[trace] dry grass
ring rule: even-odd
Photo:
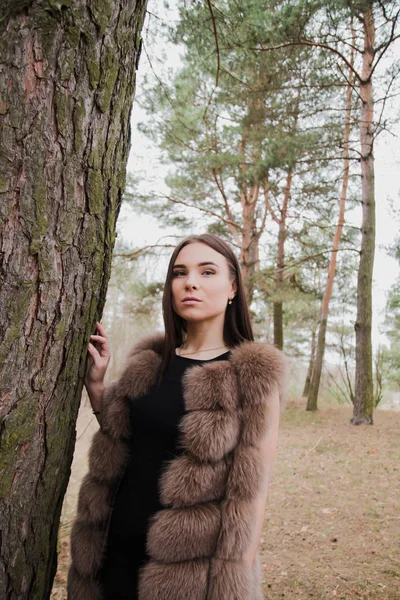
[[[324,600],[331,598],[350,600],[400,600],[400,460],[400,412],[376,410],[374,426],[353,427],[349,423],[351,412],[348,407],[322,407],[316,414],[304,412],[303,405],[293,403],[288,406],[282,418],[279,448],[270,489],[264,530],[261,545],[265,598],[293,600],[309,599]],[[66,599],[65,583],[69,560],[69,525],[75,509],[76,494],[81,476],[86,470],[86,453],[91,431],[96,429],[93,423],[79,442],[69,490],[63,512],[63,521],[60,531],[60,546],[59,567],[52,595],[53,600]],[[88,425],[88,409],[82,409],[78,426],[81,431]]]
[[[269,495],[262,549],[265,578],[265,597],[275,600],[282,597],[299,600],[309,598],[320,600],[329,598],[374,600],[379,598],[400,599],[400,513],[399,509],[400,491],[400,412],[376,411],[374,426],[353,427],[348,423],[352,412],[346,407],[322,408],[315,414],[305,412],[302,406],[293,404],[288,407],[282,421],[279,451]]]

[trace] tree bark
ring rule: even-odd
[[[311,379],[313,371],[314,366],[314,362],[316,347],[316,328],[313,328],[311,335],[312,335],[311,340],[311,348],[309,364],[306,377],[302,397],[308,397]]]
[[[76,0],[71,8],[71,0],[31,0],[8,5],[0,25],[0,52],[2,63],[0,74],[0,195],[0,532],[0,597],[5,600],[44,599],[49,598],[57,562],[57,536],[61,507],[69,476],[75,440],[75,425],[86,367],[87,343],[103,310],[115,238],[115,227],[121,204],[130,139],[130,117],[146,0]]]
[[[361,154],[362,192],[361,198],[362,206],[362,236],[357,288],[357,314],[355,326],[356,344],[355,397],[353,412],[351,423],[355,425],[363,423],[372,424],[374,403],[373,386],[372,337],[372,284],[375,244],[375,200],[374,177],[373,134],[373,94],[372,67],[374,59],[375,27],[372,8],[372,4],[368,4],[363,15],[364,43],[362,74],[362,80],[360,85],[361,107],[360,132]]]
[[[240,256],[239,260],[248,302],[251,304],[254,292],[254,275],[259,263],[259,235],[257,235],[256,222],[256,210],[260,185],[250,186],[247,192],[242,191],[242,231]]]
[[[315,357],[308,393],[307,410],[317,410],[319,389],[322,371],[326,341],[326,335],[329,312],[329,306],[332,294],[333,285],[336,271],[337,256],[345,220],[345,208],[346,202],[350,168],[349,147],[349,141],[351,125],[351,107],[352,101],[353,73],[352,68],[349,71],[349,82],[347,87],[346,96],[345,121],[343,139],[343,174],[342,185],[339,202],[339,214],[336,228],[332,243],[332,248],[323,300],[321,309],[320,322],[318,333],[318,338]],[[350,60],[351,68],[354,64],[354,49],[352,49]],[[353,32],[353,46],[355,45],[354,34]]]
[[[289,167],[287,175],[286,184],[284,194],[283,203],[280,212],[280,217],[278,220],[279,228],[278,233],[277,254],[275,274],[276,285],[278,293],[280,294],[284,280],[285,252],[285,243],[287,235],[287,214],[293,178],[293,168]],[[274,345],[278,348],[282,350],[284,345],[283,324],[283,301],[274,302]],[[297,109],[295,115],[295,124],[294,131],[297,127],[298,113],[298,107],[299,103],[297,103]]]

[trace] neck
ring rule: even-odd
[[[184,351],[186,353],[205,351],[210,349],[214,349],[218,348],[221,351],[225,346],[225,342],[223,338],[223,321],[218,327],[215,323],[211,324],[203,322],[198,323],[188,322],[187,325],[187,337],[183,345]]]

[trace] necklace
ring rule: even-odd
[[[179,352],[178,356],[185,356],[191,354],[191,355],[196,354],[203,352],[215,350],[224,348],[226,347],[225,345],[223,346],[214,348],[206,349],[201,350],[193,352],[182,354],[181,352],[181,348],[179,348]]]

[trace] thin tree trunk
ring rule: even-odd
[[[343,143],[343,162],[344,164],[342,186],[340,196],[338,221],[332,243],[332,248],[325,290],[321,310],[320,323],[318,333],[318,339],[313,369],[308,392],[307,410],[317,410],[318,396],[323,364],[326,341],[326,335],[329,311],[329,306],[331,298],[336,269],[337,257],[341,237],[345,220],[345,208],[346,202],[350,168],[349,149],[349,142],[351,123],[351,111],[353,78],[353,71],[349,68],[349,83],[347,87],[345,121]],[[354,50],[352,49],[350,60],[351,67],[354,63]],[[353,46],[355,45],[354,34],[353,32]]]
[[[316,328],[313,328],[311,335],[311,348],[309,364],[305,382],[302,397],[307,397],[309,393],[309,389],[312,375],[314,366],[315,353],[316,349]]]
[[[5,600],[44,600],[49,598],[57,562],[56,546],[61,507],[69,476],[75,440],[75,426],[85,371],[88,339],[102,313],[110,272],[116,221],[121,204],[130,139],[130,119],[145,0],[105,0],[101,3],[88,0],[49,2],[32,1],[9,3],[0,23],[0,50],[2,61],[0,76],[0,152],[0,437],[0,599]]]
[[[259,262],[258,249],[258,241],[259,237],[257,236],[255,212],[259,195],[259,184],[250,187],[248,191],[242,193],[242,238],[240,258],[241,270],[245,286],[248,302],[251,303],[254,291],[254,275]]]
[[[352,422],[355,426],[362,423],[373,424],[373,410],[374,404],[373,379],[372,342],[371,336],[372,324],[372,284],[375,244],[375,200],[374,177],[373,134],[373,97],[372,66],[374,59],[375,27],[371,3],[369,4],[363,16],[364,38],[364,45],[362,75],[360,90],[362,104],[360,126],[361,158],[362,190],[361,200],[362,204],[362,236],[357,288],[357,314],[355,326],[356,342],[355,395]]]
[[[276,286],[279,294],[282,287],[284,279],[285,253],[285,243],[287,235],[287,213],[293,178],[293,168],[289,167],[287,175],[286,183],[282,207],[280,213],[278,236],[277,255],[277,259],[275,273]],[[283,349],[284,340],[283,331],[283,301],[274,302],[274,344],[278,349]],[[296,130],[297,126],[299,101],[295,115],[295,125],[294,129]]]

